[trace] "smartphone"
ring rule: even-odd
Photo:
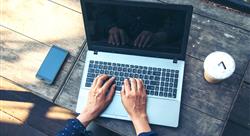
[[[61,68],[69,53],[69,52],[55,45],[53,45],[49,51],[46,57],[40,67],[36,75],[37,78],[44,81],[44,82],[48,84],[52,84],[57,76]]]

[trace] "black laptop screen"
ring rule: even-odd
[[[108,46],[114,48],[118,48],[137,49],[138,51],[143,50],[172,53],[177,54],[181,52],[181,50],[183,39],[186,16],[186,12],[181,10],[168,9],[164,8],[140,7],[135,6],[131,5],[115,5],[104,3],[96,3],[88,2],[85,6],[87,14],[85,19],[85,23],[88,22],[85,25],[88,33],[88,42],[95,45],[100,46]]]

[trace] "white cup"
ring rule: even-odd
[[[223,80],[228,78],[232,75],[235,70],[235,62],[233,58],[228,54],[224,52],[216,51],[207,56],[204,62],[204,78],[210,83],[217,83]]]

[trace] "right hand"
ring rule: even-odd
[[[127,78],[124,81],[124,86],[122,87],[121,96],[122,102],[132,121],[136,130],[137,135],[138,135],[143,132],[147,132],[151,131],[151,129],[149,125],[146,110],[146,101],[147,97],[145,88],[141,79],[138,79],[130,78],[130,84]],[[131,87],[130,85],[131,83]]]
[[[117,27],[112,27],[109,31],[109,36],[108,43],[110,44],[119,46],[120,45],[125,45],[126,43],[126,35],[123,29],[121,29]]]

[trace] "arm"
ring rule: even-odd
[[[157,133],[152,132],[150,127],[149,124],[147,115],[146,110],[146,97],[147,99],[146,91],[143,84],[142,80],[138,79],[131,78],[129,83],[128,79],[125,79],[123,89],[122,87],[121,96],[122,102],[132,121],[136,131],[136,134],[140,136],[155,136],[156,134]]]
[[[88,95],[87,105],[86,105],[81,113],[76,119],[70,120],[69,119],[68,123],[64,129],[57,134],[57,136],[86,136],[89,134],[86,130],[86,128],[91,121],[98,117],[100,113],[104,110],[111,101],[113,97],[115,90],[115,84],[113,84],[113,82],[115,78],[114,77],[110,78],[106,75],[99,75],[94,81]],[[110,91],[108,91],[109,89],[110,87]]]

